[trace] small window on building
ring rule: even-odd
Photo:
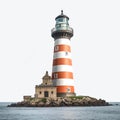
[[[53,91],[51,91],[51,94],[53,94]]]
[[[39,93],[42,94],[41,90]]]
[[[49,97],[49,95],[48,91],[45,91],[44,93],[44,97]]]
[[[67,88],[67,92],[71,92],[71,89],[69,88]]]
[[[68,52],[65,52],[66,57],[68,54]]]
[[[58,78],[58,74],[56,72],[54,75],[55,80],[56,79]]]
[[[55,51],[58,51],[59,50],[59,46],[55,46]]]

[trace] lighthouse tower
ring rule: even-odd
[[[51,35],[54,39],[54,51],[53,62],[52,75],[53,85],[57,87],[57,95],[58,97],[75,96],[74,87],[74,82],[73,75],[72,64],[71,53],[70,40],[73,35],[73,30],[70,26],[69,28],[69,22],[68,24],[69,17],[63,14],[63,11],[61,11],[61,15],[60,15],[55,18],[56,22],[55,29],[54,27],[51,31]]]

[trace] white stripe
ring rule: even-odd
[[[53,85],[56,86],[74,86],[74,80],[72,79],[54,79],[53,81]]]
[[[63,44],[71,46],[70,45],[70,40],[69,39],[61,38],[60,39],[56,39],[55,42],[55,46],[58,45]]]
[[[69,52],[57,52],[55,53],[54,54],[54,59],[59,58],[71,58],[71,53]]]
[[[67,65],[55,65],[57,66],[53,66],[52,71],[53,72],[59,72],[63,71],[68,72],[73,72],[72,67],[73,66]]]

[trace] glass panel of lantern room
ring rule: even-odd
[[[69,25],[68,23],[68,19],[66,18],[58,18],[56,21],[56,29],[67,29]]]

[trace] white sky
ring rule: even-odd
[[[61,1],[53,0],[0,0],[0,101],[21,101],[24,94],[25,95],[34,95],[35,90],[34,89],[35,85],[40,84],[43,76],[47,69],[51,75],[52,68],[52,64],[54,41],[51,35],[51,30],[55,24],[55,17],[59,15],[61,10],[63,9],[65,14],[70,18],[69,22],[71,27],[74,29],[74,35],[71,41],[73,64],[74,75],[75,83],[75,88],[77,95],[88,95],[93,97],[100,98],[104,99],[108,101],[120,101],[120,94],[119,96],[120,88],[120,0],[59,0]]]

